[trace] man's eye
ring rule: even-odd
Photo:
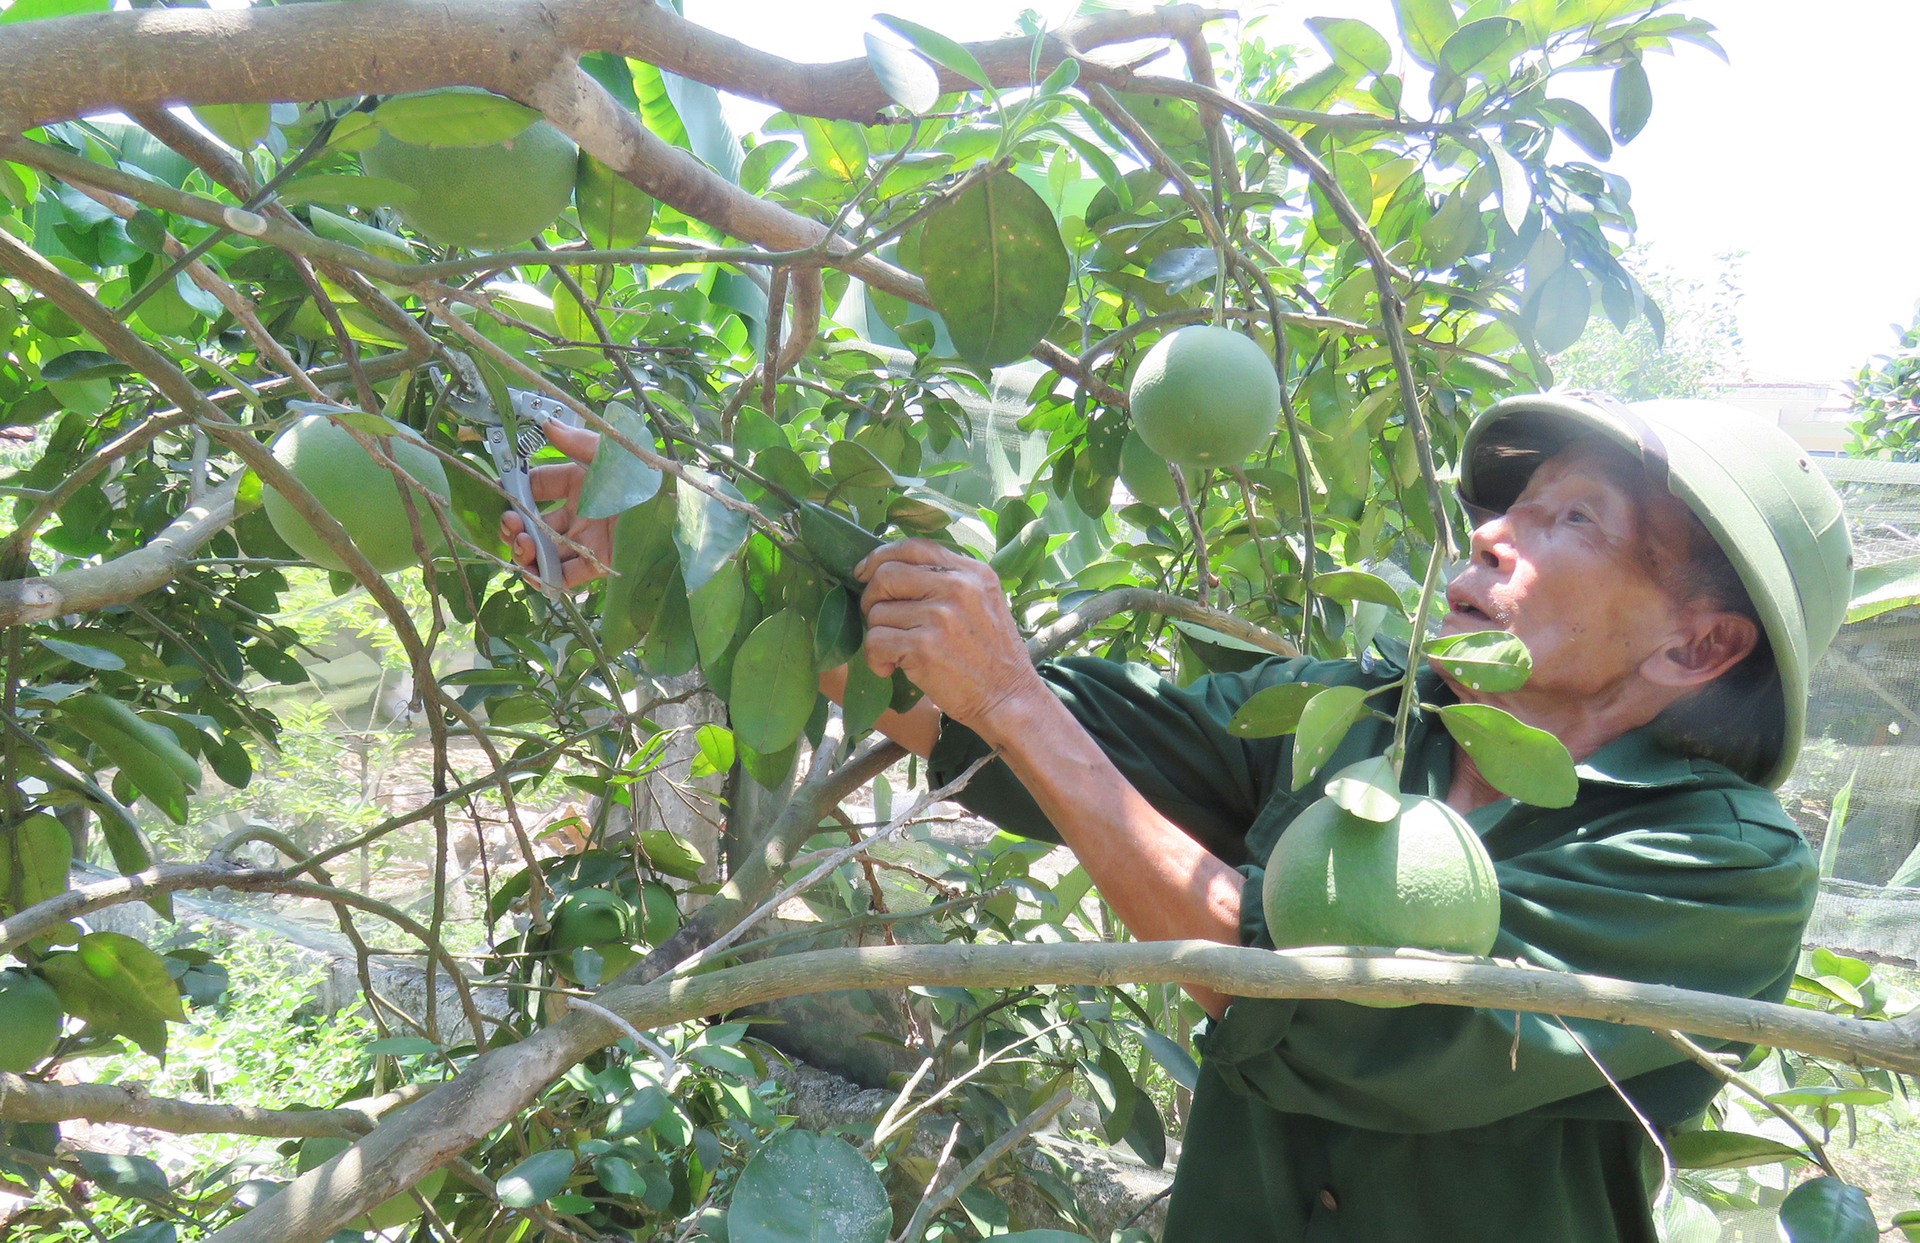
[[[1591,517],[1584,511],[1579,509],[1572,509],[1567,512],[1567,521],[1577,523],[1587,523],[1592,521]]]

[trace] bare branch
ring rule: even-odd
[[[781,956],[701,975],[600,993],[595,1001],[643,1029],[814,991],[934,984],[1003,989],[1041,982],[1063,984],[1189,983],[1231,996],[1313,998],[1485,1006],[1692,1032],[1707,1037],[1800,1050],[1849,1064],[1920,1072],[1915,1021],[1874,1022],[1743,998],[1447,956],[1361,951],[1275,952],[1199,941],[1120,943],[874,946]],[[330,1161],[300,1177],[278,1196],[209,1237],[217,1243],[318,1243],[356,1216],[411,1185],[527,1106],[574,1062],[619,1037],[619,1029],[597,1016],[575,1013],[529,1038],[478,1057],[453,1080]]]
[[[51,1084],[0,1071],[0,1118],[12,1122],[55,1122],[75,1119],[122,1124],[181,1134],[236,1134],[281,1138],[304,1137],[355,1137],[374,1129],[382,1116],[409,1100],[425,1094],[428,1085],[414,1086],[357,1104],[328,1109],[273,1109],[215,1104],[149,1096],[136,1084]]]
[[[233,521],[239,480],[237,476],[200,504],[192,506],[144,547],[103,563],[46,576],[0,582],[0,626],[22,625],[129,602],[171,580],[182,562]]]
[[[1142,588],[1119,588],[1092,598],[1035,633],[1028,645],[1036,659],[1055,653],[1083,633],[1107,619],[1124,612],[1148,612],[1205,626],[1282,657],[1294,657],[1302,654],[1292,642],[1253,623],[1184,598]]]

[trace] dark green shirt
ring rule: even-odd
[[[1204,1057],[1170,1207],[1165,1243],[1453,1243],[1651,1243],[1655,1237],[1640,1168],[1644,1132],[1592,1063],[1597,1057],[1656,1126],[1695,1117],[1714,1096],[1718,1082],[1647,1030],[1587,1020],[1442,1005],[1379,1009],[1336,1000],[1239,999],[1197,1039]],[[1502,929],[1492,954],[1554,968],[1778,1001],[1787,991],[1818,880],[1808,848],[1772,794],[1716,764],[1668,753],[1643,730],[1620,737],[1581,765],[1578,801],[1557,811],[1501,800],[1470,815],[1495,862],[1502,892]],[[1075,658],[1042,665],[1042,676],[1144,797],[1244,876],[1242,943],[1270,947],[1261,906],[1262,863],[1289,822],[1319,795],[1323,778],[1291,791],[1291,737],[1242,741],[1225,731],[1234,710],[1260,688],[1291,681],[1378,686],[1398,675],[1386,664],[1274,659],[1243,673],[1210,675],[1182,689],[1142,666]],[[959,801],[1013,833],[1057,842],[1058,834],[1004,764],[981,770]],[[1453,771],[1450,735],[1425,714],[1413,724],[1403,789],[1444,798]],[[970,730],[946,724],[929,766],[935,784],[949,780],[985,750]],[[1353,727],[1322,773],[1385,752],[1392,727],[1370,718]],[[1430,678],[1428,701],[1448,702],[1444,686]]]

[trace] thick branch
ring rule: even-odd
[[[388,94],[458,84],[475,85],[518,97],[582,51],[619,52],[735,94],[806,115],[871,123],[890,101],[864,58],[828,64],[800,64],[704,29],[651,0],[557,0],[541,4],[488,0],[441,4],[401,0],[365,0],[352,6],[293,6],[229,10],[149,9],[20,23],[0,31],[0,127],[10,132],[106,111],[177,104],[329,99],[359,94]],[[1060,32],[1082,51],[1145,39],[1178,37],[1225,13],[1180,4],[1157,9],[1097,12],[1070,22]],[[1031,40],[1016,36],[970,45],[994,82],[1013,87],[1029,81]],[[1060,41],[1049,38],[1039,65],[1043,75],[1062,60]],[[971,85],[943,72],[943,90],[961,91]]]
[[[144,547],[107,562],[46,576],[0,582],[0,626],[27,624],[131,601],[171,580],[183,560],[232,522],[239,480],[236,476],[203,504],[192,506]]]
[[[205,1103],[149,1096],[137,1086],[116,1084],[51,1084],[0,1071],[0,1118],[12,1122],[57,1122],[75,1119],[123,1124],[180,1134],[238,1134],[281,1138],[304,1137],[353,1137],[373,1130],[382,1116],[420,1092],[398,1092],[353,1106],[325,1109],[273,1109]]]
[[[1132,983],[1193,983],[1237,997],[1283,997],[1474,1005],[1679,1030],[1713,1038],[1794,1049],[1854,1065],[1920,1072],[1920,1045],[1909,1022],[1873,1022],[1743,998],[1470,960],[1365,952],[1282,953],[1196,941],[1115,944],[877,946],[780,956],[707,974],[603,992],[595,1001],[643,1029],[804,993],[931,984],[1001,989],[1043,983],[1111,986]],[[359,1213],[400,1192],[524,1109],[574,1062],[617,1038],[620,1030],[605,1020],[578,1011],[520,1043],[477,1057],[458,1077],[329,1162],[302,1176],[278,1196],[209,1237],[219,1243],[318,1243]]]

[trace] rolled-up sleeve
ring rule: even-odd
[[[1072,657],[1039,665],[1040,675],[1136,790],[1163,814],[1220,857],[1234,864],[1248,859],[1244,836],[1290,760],[1289,738],[1241,739],[1226,730],[1235,711],[1254,693],[1269,686],[1296,681],[1332,682],[1352,680],[1350,663],[1275,659],[1244,672],[1209,675],[1181,688],[1144,665]],[[1004,762],[995,761],[976,774],[956,801],[1012,833],[1057,843],[1060,835]],[[946,721],[929,762],[929,777],[937,786],[951,781],[989,749],[969,728]]]

